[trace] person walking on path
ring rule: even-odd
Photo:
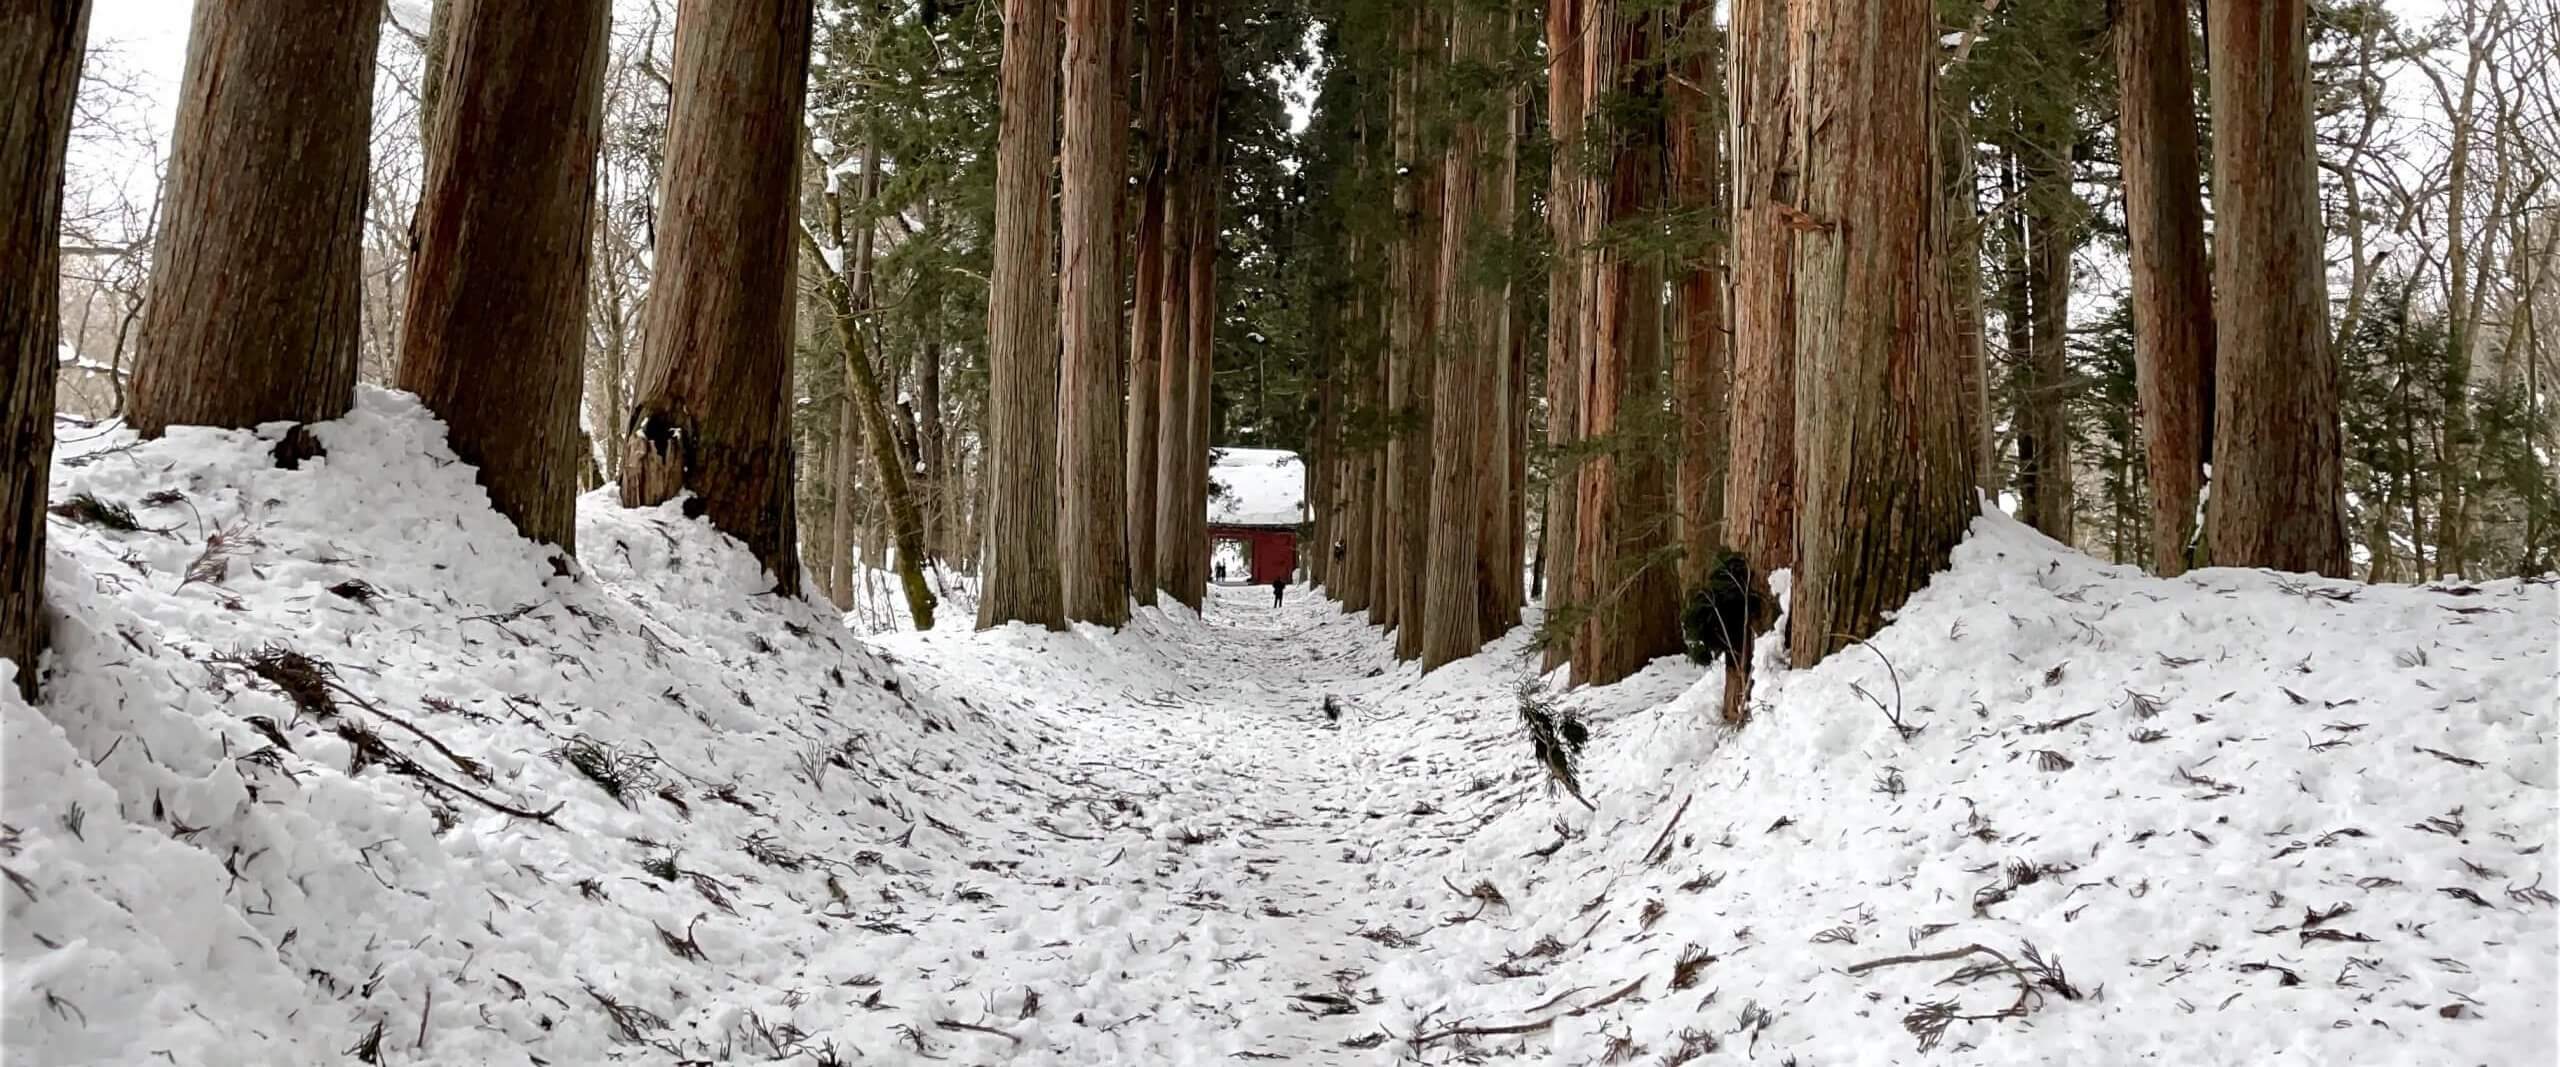
[[[1275,578],[1271,583],[1274,600],[1274,609],[1279,608],[1282,604],[1286,587],[1289,581],[1286,576]]]

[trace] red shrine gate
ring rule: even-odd
[[[1212,523],[1207,530],[1213,553],[1218,542],[1231,541],[1244,545],[1251,584],[1264,585],[1290,579],[1296,567],[1296,531],[1294,527],[1220,524]]]

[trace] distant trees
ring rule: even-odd
[[[9,0],[0,6],[0,83],[13,87],[0,98],[0,660],[15,661],[18,694],[32,701],[36,690],[38,659],[46,643],[42,607],[46,566],[45,531],[58,344],[58,241],[65,154],[88,23],[88,0]]]
[[[496,508],[530,538],[555,544],[574,557],[576,482],[587,459],[577,417],[584,368],[584,319],[609,1],[571,0],[527,5],[491,0],[441,0],[436,21],[451,28],[436,93],[430,93],[427,174],[415,223],[397,385],[419,395],[445,422],[456,455],[476,466]]]
[[[243,429],[274,421],[306,423],[336,418],[350,409],[357,369],[359,254],[366,190],[366,158],[381,0],[243,0],[195,7],[163,212],[127,421],[147,437],[180,423]]]
[[[678,7],[662,213],[657,231],[655,275],[644,321],[637,384],[626,425],[621,493],[625,506],[648,507],[691,492],[697,513],[744,543],[787,595],[798,595],[802,584],[794,504],[794,459],[790,432],[795,190],[810,35],[810,0],[686,0]]]

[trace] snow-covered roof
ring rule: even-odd
[[[1304,520],[1305,465],[1296,453],[1284,450],[1236,448],[1221,448],[1212,450],[1211,495],[1208,504],[1208,522],[1218,525],[1261,526],[1293,526]]]

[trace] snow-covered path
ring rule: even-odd
[[[1361,712],[1392,687],[1411,687],[1411,674],[1397,674],[1379,634],[1306,589],[1275,609],[1265,588],[1213,587],[1205,615],[1140,620],[1157,640],[1109,642],[1017,631],[995,640],[949,632],[889,639],[906,672],[940,692],[978,691],[986,702],[1041,716],[1059,731],[1038,761],[1065,772],[1083,795],[1049,800],[1082,808],[1113,829],[1099,842],[1062,837],[1045,850],[1067,858],[1103,853],[1048,936],[1072,944],[1081,971],[1105,992],[1084,1022],[1118,1038],[1080,1053],[1169,1061],[1267,1057],[1294,1063],[1372,1062],[1386,1035],[1369,1009],[1380,999],[1368,980],[1438,922],[1480,910],[1441,884],[1411,885],[1400,875],[1408,855],[1472,829],[1475,819],[1444,822],[1432,799],[1458,771],[1418,754],[1407,723],[1369,723]],[[1343,711],[1338,723],[1323,712],[1327,696]],[[944,669],[946,654],[966,667]]]

